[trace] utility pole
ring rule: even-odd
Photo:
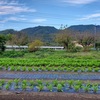
[[[95,23],[94,30],[94,31],[95,36],[97,32],[96,25]]]
[[[94,35],[96,38],[97,28],[96,30],[96,25],[95,23],[94,30]],[[94,44],[94,48],[97,48],[95,46],[95,42]]]

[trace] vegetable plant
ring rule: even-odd
[[[56,79],[57,80],[53,80],[53,85],[56,87],[58,84],[58,80]]]
[[[23,80],[22,83],[23,84],[27,85],[27,80]]]
[[[74,85],[75,92],[76,90],[78,92],[80,89],[80,85]]]
[[[8,90],[10,89],[10,84],[6,84],[5,89]]]
[[[36,80],[36,81],[38,85],[42,85],[43,81],[42,83],[42,80]]]
[[[0,70],[4,69],[2,68],[4,67],[0,66]]]
[[[20,71],[21,69],[21,67],[19,65],[16,70],[16,71]]]
[[[96,93],[97,93],[98,89],[98,86],[99,85],[95,84],[91,87],[93,88],[93,92]]]
[[[59,92],[63,92],[62,87],[61,83],[60,85],[59,83],[57,86],[57,91]]]
[[[31,87],[32,86],[34,86],[34,81],[32,79],[30,82]]]
[[[22,84],[22,89],[25,90],[26,90],[27,86],[26,84]]]
[[[21,67],[23,68],[20,70],[25,71],[27,70],[26,67]]]
[[[18,85],[19,81],[19,79],[14,79],[15,84]]]
[[[50,83],[47,87],[49,90],[50,91],[52,92],[53,88],[53,85],[51,84]]]
[[[11,71],[15,71],[15,67],[13,66],[11,67],[10,68]]]
[[[74,83],[74,80],[69,80],[67,81],[69,85],[69,88],[73,88],[72,87]]]
[[[83,86],[83,90],[86,92],[90,91],[89,90],[89,86],[87,85],[85,86]]]
[[[30,67],[29,66],[28,71],[32,71],[33,69],[34,68]]]
[[[38,91],[42,91],[44,87],[44,85],[43,84],[39,84],[38,87]]]

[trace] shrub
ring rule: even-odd
[[[23,57],[25,53],[22,51],[7,51],[2,54],[3,56],[4,57],[8,57],[12,58],[19,57]]]
[[[74,42],[73,44],[72,42],[69,46],[69,50],[67,51],[72,52],[79,52],[83,50],[83,48],[79,46],[75,46]]]
[[[35,40],[34,42],[30,43],[29,47],[29,51],[32,52],[34,52],[38,50],[39,48],[39,46],[43,45],[43,42],[39,40]]]

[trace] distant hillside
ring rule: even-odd
[[[31,28],[22,29],[21,32],[23,32],[29,35],[40,34],[49,34],[56,33],[58,31],[55,27],[45,26],[40,26]]]
[[[19,31],[15,31],[14,29],[8,29],[1,31],[0,30],[0,34],[3,33],[1,34],[6,34],[10,33],[13,34],[17,32],[22,32],[30,36],[35,36],[33,35],[37,36],[40,35],[44,35],[48,36],[48,33],[50,35],[51,33],[51,35],[58,32],[59,30],[54,27],[46,26],[36,26],[38,27],[26,28]],[[75,25],[68,27],[68,29],[73,30],[75,33],[75,31],[78,32],[88,32],[95,33],[95,31],[98,33],[100,33],[100,25],[95,25],[97,26],[93,25]]]
[[[36,26],[38,27],[26,28],[19,31],[15,31],[14,29],[8,29],[0,31],[0,34],[10,34],[8,33],[13,34],[17,32],[22,32],[28,35],[32,35],[36,34],[34,35],[39,34],[49,34],[56,33],[58,31],[55,27],[45,26]]]
[[[4,34],[9,34],[9,33],[13,34],[17,33],[16,34],[21,32],[28,35],[31,39],[32,40],[37,39],[41,39],[42,41],[50,43],[52,40],[53,42],[53,38],[51,37],[54,37],[55,33],[57,33],[59,30],[54,27],[46,26],[36,26],[38,27],[26,28],[19,31],[15,31],[14,29],[9,29],[1,31],[0,30],[0,35],[1,33]],[[82,32],[80,33],[85,32],[95,33],[96,31],[97,35],[99,33],[100,35],[100,25],[94,26],[96,25],[74,25],[67,28],[69,29],[76,33],[77,35],[77,32]]]
[[[58,30],[54,27],[46,26],[40,26],[36,27],[23,29],[20,31],[28,35],[29,36],[33,37],[33,41],[35,39],[41,39],[42,41],[50,43],[52,41],[52,37],[55,32],[56,34]]]
[[[10,34],[8,33],[12,34],[16,34],[14,33],[18,34],[16,33],[19,32],[17,33],[21,32],[28,35],[30,37],[34,40],[35,39],[40,39],[45,42],[51,42],[52,41],[52,37],[54,33],[57,33],[58,29],[54,28],[56,27],[44,26],[36,26],[38,27],[27,28],[20,30],[20,31],[16,31],[12,29],[8,29],[6,30],[0,31],[0,34]]]
[[[100,25],[74,25],[69,27],[68,28],[68,29],[78,32],[88,32],[95,33],[95,32],[100,34]]]
[[[7,30],[0,31],[0,34],[10,34],[8,33],[13,34],[15,33],[18,32],[13,29],[5,29]]]

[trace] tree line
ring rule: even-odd
[[[66,29],[60,30],[58,30],[60,31],[56,33],[51,35],[51,37],[49,36],[50,38],[52,38],[51,44],[54,45],[60,45],[64,46],[64,48],[68,51],[81,51],[79,50],[83,49],[84,52],[85,51],[90,51],[88,50],[92,47],[96,48],[96,50],[100,50],[100,34],[93,34],[89,32],[85,32],[81,33],[77,32],[74,32],[65,28]],[[9,34],[11,33],[4,35],[5,34],[0,34],[0,51],[4,51],[6,47],[4,46],[7,45],[27,45],[29,46],[29,50],[30,52],[38,50],[34,47],[38,46],[37,47],[42,45],[46,45],[50,44],[43,41],[43,37],[36,38],[31,36],[29,36],[26,34],[22,32],[18,32],[14,34]],[[82,45],[80,48],[80,46],[75,46],[75,43],[77,43],[81,45]],[[82,48],[82,47],[82,46],[84,47]]]

